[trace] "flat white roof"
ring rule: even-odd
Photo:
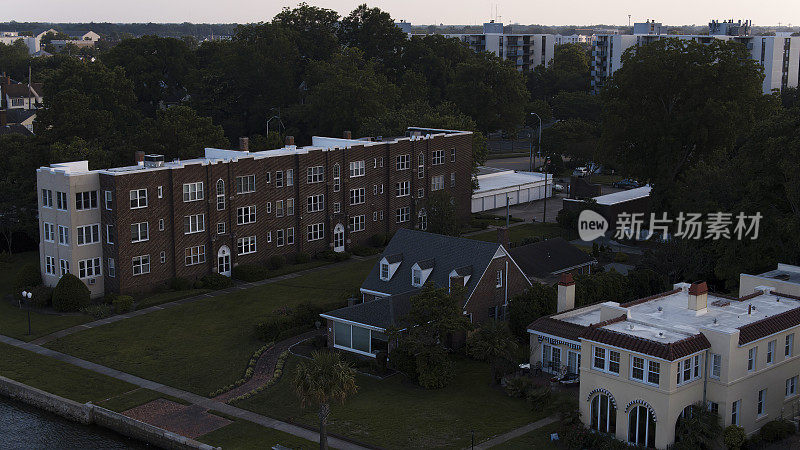
[[[599,196],[594,198],[598,205],[612,205],[629,201],[649,196],[652,189],[651,186],[647,185],[646,186]]]
[[[545,174],[536,172],[518,172],[510,170],[482,174],[477,176],[478,185],[478,189],[474,191],[473,195],[487,193],[491,191],[495,191],[514,188],[522,188],[545,182]],[[552,175],[547,175],[547,179],[552,183]]]

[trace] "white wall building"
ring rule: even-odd
[[[17,40],[22,40],[28,48],[28,53],[32,55],[40,50],[40,36],[24,36],[12,31],[4,31],[0,33],[0,43],[7,45],[13,45]]]
[[[748,34],[750,27],[749,22],[720,22],[712,21],[709,25],[709,35],[668,35],[660,23],[648,22],[634,24],[634,35],[606,34],[596,36],[591,61],[591,81],[594,92],[600,91],[608,77],[622,67],[621,57],[625,50],[631,47],[649,43],[662,38],[676,38],[684,40],[692,40],[702,43],[710,43],[713,39],[738,41],[745,45],[752,59],[757,61],[764,67],[765,77],[761,90],[766,94],[789,87],[797,87],[800,70],[800,37],[764,36],[752,36]]]
[[[511,170],[497,169],[481,166],[477,177],[478,187],[472,194],[471,212],[475,213],[505,207],[507,201],[509,206],[524,203],[552,196],[553,182],[552,175],[548,174],[532,172],[519,172]]]

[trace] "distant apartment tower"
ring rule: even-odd
[[[447,190],[455,200],[459,220],[468,218],[470,211],[472,156],[472,132],[411,128],[406,137],[370,140],[313,137],[312,146],[296,147],[292,139],[281,149],[249,153],[245,140],[241,150],[205,149],[205,157],[165,163],[163,156],[137,154],[137,165],[89,171],[87,160],[58,164],[37,169],[41,269],[45,285],[54,286],[65,272],[73,273],[86,283],[94,298],[108,292],[131,293],[151,290],[177,277],[192,279],[214,272],[228,276],[238,264],[265,262],[272,256],[312,255],[327,250],[342,252],[368,243],[373,235],[391,236],[398,228],[427,229],[426,201],[432,191]]]
[[[714,21],[709,22],[709,35],[667,35],[662,24],[651,21],[634,24],[634,35],[604,34],[596,36],[592,54],[591,69],[591,83],[594,92],[599,92],[609,77],[622,67],[621,55],[629,48],[649,43],[664,38],[675,38],[708,44],[714,39],[740,42],[745,45],[752,59],[759,62],[764,68],[765,76],[762,87],[763,92],[767,94],[777,90],[798,86],[798,75],[800,71],[800,37],[772,36],[753,36],[749,35],[751,25],[749,21],[731,21],[721,22]]]

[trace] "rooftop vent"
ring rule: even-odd
[[[790,276],[787,274],[783,273],[773,276],[772,278],[783,281],[785,281],[789,280]]]
[[[144,160],[144,167],[148,168],[157,167],[163,167],[164,163],[164,156],[156,154],[152,154],[148,155],[145,155]]]

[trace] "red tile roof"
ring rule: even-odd
[[[672,361],[711,347],[710,343],[703,333],[688,337],[682,340],[670,343],[662,343],[647,339],[603,328],[588,327],[581,337],[585,339],[641,353],[670,361]]]
[[[585,326],[561,320],[547,316],[545,317],[541,317],[529,325],[526,329],[571,340],[578,342],[581,335],[587,327]]]
[[[758,321],[739,327],[740,334],[738,344],[742,345],[799,325],[800,325],[800,307],[788,311],[762,319]],[[784,296],[783,294],[775,294]]]

